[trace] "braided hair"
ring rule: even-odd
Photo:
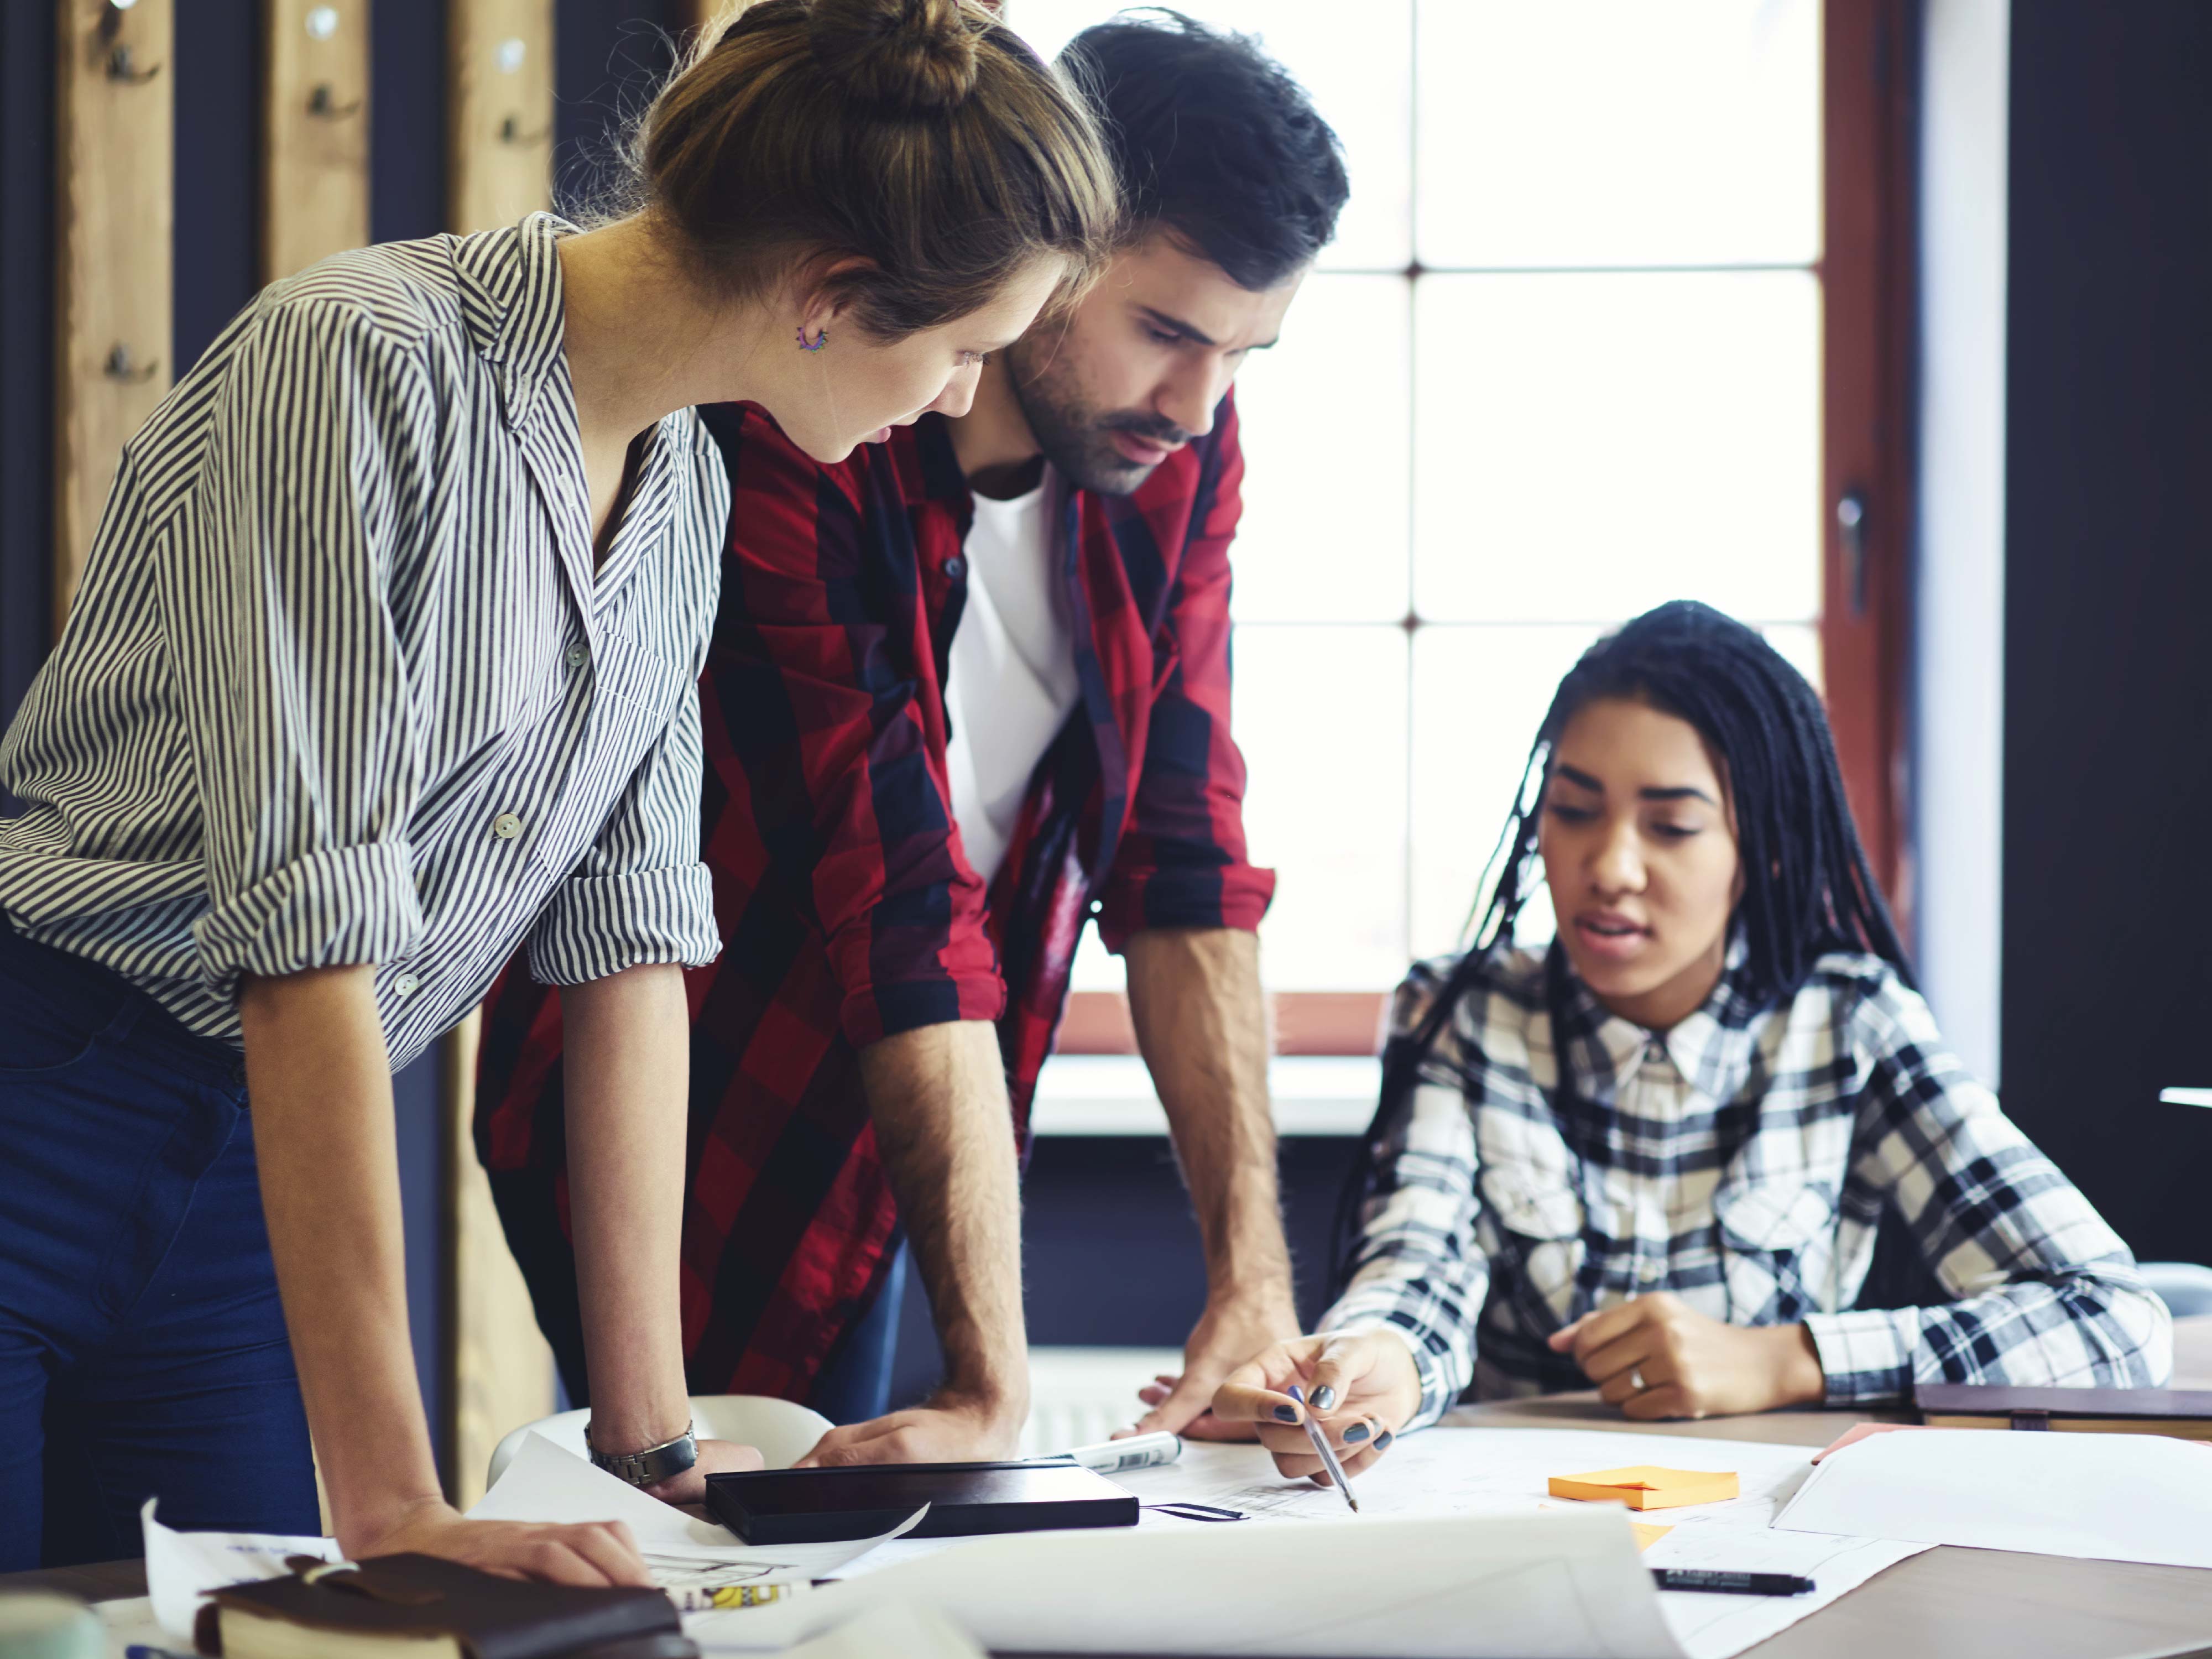
[[[1719,761],[1734,809],[1743,889],[1731,926],[1741,925],[1747,950],[1738,989],[1761,1006],[1793,995],[1821,955],[1841,949],[1880,956],[1911,986],[1911,969],[1850,815],[1825,710],[1809,684],[1758,631],[1701,603],[1676,600],[1644,613],[1591,646],[1561,681],[1532,745],[1512,811],[1484,874],[1496,889],[1475,920],[1470,943],[1413,1030],[1392,1037],[1384,1051],[1380,1103],[1364,1155],[1352,1172],[1339,1211],[1339,1288],[1348,1275],[1360,1208],[1372,1192],[1371,1146],[1382,1127],[1411,1097],[1422,1066],[1455,1008],[1498,951],[1512,948],[1517,920],[1541,872],[1538,847],[1551,756],[1565,729],[1586,707],[1603,700],[1634,701],[1690,723]],[[1556,962],[1546,977],[1555,1002],[1566,978]]]

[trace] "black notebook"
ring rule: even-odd
[[[750,1545],[771,1545],[861,1539],[888,1531],[926,1504],[930,1512],[908,1537],[926,1538],[1066,1528],[1134,1525],[1139,1518],[1139,1500],[1101,1475],[1073,1462],[1056,1461],[859,1466],[711,1474],[707,1479],[707,1505],[712,1516]]]

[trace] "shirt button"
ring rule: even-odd
[[[947,559],[943,567],[945,575],[949,579],[957,580],[963,577],[967,569],[967,562],[963,556],[955,555]]]
[[[392,981],[392,989],[398,997],[404,998],[413,995],[420,988],[420,981],[412,972],[401,972]]]
[[[1645,1052],[1646,1059],[1655,1062],[1663,1061],[1668,1058],[1668,1053],[1663,1042],[1655,1039],[1648,1043]]]
[[[492,823],[491,830],[494,836],[503,840],[511,840],[520,835],[524,827],[521,820],[514,814],[508,812],[499,815]]]
[[[1637,1269],[1637,1277],[1644,1283],[1650,1283],[1660,1278],[1663,1271],[1662,1263],[1654,1259],[1646,1259],[1638,1263]]]
[[[574,644],[569,647],[566,654],[567,664],[573,669],[582,667],[587,660],[588,652],[583,644]]]

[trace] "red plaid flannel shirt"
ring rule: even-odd
[[[1230,731],[1230,558],[1243,471],[1233,399],[1224,399],[1212,432],[1174,454],[1126,499],[1072,491],[1058,535],[1073,599],[1081,703],[1037,768],[1001,870],[988,894],[965,858],[950,805],[943,680],[964,595],[971,501],[944,421],[933,415],[827,469],[805,458],[758,410],[732,405],[703,412],[731,466],[734,498],[717,628],[701,687],[706,760],[702,841],[725,945],[719,961],[686,975],[693,1025],[689,1183],[684,1200],[682,1306],[690,1388],[805,1398],[843,1332],[866,1310],[898,1233],[894,1199],[874,1144],[855,1054],[878,1038],[936,1022],[996,1020],[1019,1136],[1057,1027],[1083,923],[1095,915],[1110,949],[1143,927],[1258,927],[1274,878],[1249,864],[1240,813],[1246,773]],[[489,1002],[479,1079],[477,1143],[544,1321],[551,1297],[575,1316],[562,1142],[558,997],[511,969]]]

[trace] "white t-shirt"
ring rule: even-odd
[[[945,700],[951,728],[947,759],[954,813],[969,864],[987,884],[994,879],[1011,841],[1033,771],[1079,700],[1071,606],[1048,532],[1061,496],[1049,466],[1036,489],[1009,501],[975,496],[973,524],[963,550],[968,562],[967,599],[951,646]]]

